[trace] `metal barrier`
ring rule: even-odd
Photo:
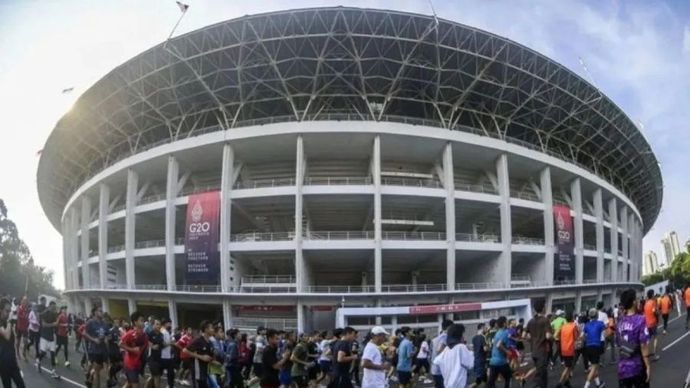
[[[397,186],[414,187],[441,188],[443,187],[440,181],[431,179],[408,178],[388,177],[381,177],[381,185]]]
[[[371,177],[307,177],[304,181],[304,185],[371,185],[373,182]]]
[[[456,233],[456,241],[477,242],[487,242],[496,243],[500,242],[500,236],[491,234],[482,234],[460,233]]]
[[[310,240],[374,240],[374,231],[304,231],[304,238]]]
[[[513,244],[524,245],[544,245],[544,241],[543,239],[527,237],[519,236],[513,236],[512,238],[512,242]]]
[[[236,182],[233,188],[236,189],[246,189],[267,188],[272,187],[291,186],[295,185],[295,178],[276,178],[274,179],[262,179],[254,180],[240,181]]]
[[[289,232],[269,232],[247,233],[235,234],[231,235],[230,242],[251,242],[274,241],[289,241],[294,239],[295,235],[294,230]]]
[[[446,240],[446,232],[414,232],[392,231],[383,231],[383,239],[386,240],[422,240],[435,241]]]
[[[296,278],[291,275],[253,275],[251,276],[243,276],[241,279],[241,284],[264,283],[296,283]]]

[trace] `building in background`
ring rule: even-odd
[[[661,269],[659,265],[657,254],[653,251],[649,250],[644,256],[643,261],[643,275],[649,275],[655,273]]]
[[[661,241],[664,250],[665,260],[665,265],[670,268],[677,255],[681,253],[681,250],[677,233],[674,231],[665,234]]]
[[[493,34],[430,16],[380,10],[337,7],[284,11],[243,17],[208,26],[149,49],[111,71],[85,92],[54,128],[42,152],[37,175],[39,197],[46,215],[63,236],[66,295],[77,310],[88,311],[96,302],[117,317],[135,309],[171,318],[177,325],[218,318],[230,326],[252,329],[259,325],[302,330],[333,328],[337,309],[347,308],[348,325],[436,327],[445,314],[465,321],[515,313],[514,307],[494,309],[493,301],[544,298],[549,306],[581,310],[603,299],[610,306],[620,288],[641,287],[642,238],[656,220],[662,201],[662,179],[655,155],[637,127],[608,97],[575,73],[535,51]],[[356,314],[370,308],[395,308],[395,315]]]

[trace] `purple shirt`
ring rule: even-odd
[[[617,325],[616,338],[619,345],[623,342],[626,342],[630,345],[638,348],[643,344],[647,344],[649,340],[649,335],[647,330],[644,316],[639,314],[633,315],[625,315],[620,318]],[[637,376],[642,374],[645,367],[643,362],[641,353],[639,353],[629,358],[621,358],[618,363],[618,375],[619,379],[624,379]]]

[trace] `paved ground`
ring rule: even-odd
[[[652,387],[658,387],[671,388],[682,387],[690,366],[690,333],[684,329],[685,318],[672,315],[668,334],[659,338],[658,352],[662,359],[654,363],[652,373]],[[46,370],[39,375],[33,364],[22,363],[22,368],[27,388],[41,387],[64,387],[68,388],[83,387],[83,374],[78,366],[81,354],[74,353],[70,355],[72,366],[71,368],[58,367],[58,373],[64,377],[59,382],[50,377]],[[606,365],[602,370],[602,381],[606,382],[609,387],[617,387],[616,365]],[[576,368],[573,384],[574,387],[582,387],[584,383],[584,373],[581,363]],[[556,367],[550,374],[550,386],[554,386],[561,368]],[[418,383],[417,387],[427,388],[432,385]],[[43,365],[47,365],[46,360]],[[502,382],[499,386],[503,386]]]

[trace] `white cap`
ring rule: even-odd
[[[565,314],[565,312],[563,310],[559,309],[556,312],[556,316],[561,316]]]
[[[383,327],[379,326],[376,326],[372,328],[371,333],[374,335],[381,335],[381,334],[385,335],[389,335],[389,334]]]

